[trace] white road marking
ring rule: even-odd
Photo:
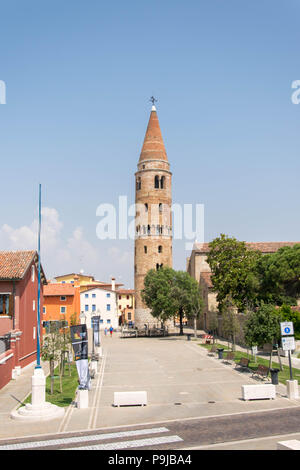
[[[143,435],[161,433],[170,431],[164,427],[159,427],[157,428],[142,429],[131,431],[124,431],[111,433],[87,435],[66,438],[52,439],[44,441],[27,442],[21,443],[9,444],[0,446],[0,450],[15,450],[26,449],[49,446],[65,444],[72,444],[84,442],[95,441],[109,439],[113,439]]]
[[[130,448],[158,445],[177,442],[184,441],[179,436],[175,435],[171,436],[157,438],[152,438],[120,442],[96,445],[81,447],[69,448],[65,450],[116,450]]]

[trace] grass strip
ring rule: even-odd
[[[269,358],[264,359],[256,355],[256,363],[254,360],[253,356],[244,352],[240,351],[235,351],[235,357],[234,361],[237,363],[243,357],[250,359],[249,368],[254,372],[260,364],[269,367]],[[278,372],[278,381],[286,386],[286,381],[290,379],[290,370],[288,365],[282,364],[283,370]],[[300,377],[300,370],[294,367],[292,367],[293,380],[297,380],[299,385]],[[231,349],[222,344],[216,343],[215,344],[217,348],[224,348],[224,353],[231,351]],[[280,363],[272,361],[271,368],[280,369]],[[198,343],[198,345],[207,349],[210,350],[212,345]],[[226,355],[223,357],[226,358]]]
[[[62,392],[60,392],[59,367],[57,367],[54,372],[54,377],[58,377],[54,379],[53,394],[50,394],[51,378],[49,374],[46,378],[46,401],[51,403],[60,407],[65,407],[70,405],[74,399],[76,390],[78,386],[78,375],[76,366],[75,362],[70,364],[71,375],[69,375],[68,365],[66,368],[65,374],[62,378]],[[24,403],[31,403],[31,393],[24,401]]]

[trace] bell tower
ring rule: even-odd
[[[135,195],[136,210],[135,219],[135,240],[134,273],[136,302],[135,307],[135,323],[136,327],[144,327],[144,323],[150,327],[158,322],[151,314],[149,309],[142,303],[141,292],[144,286],[144,279],[149,269],[159,269],[163,266],[172,267],[172,220],[171,213],[172,197],[171,193],[172,185],[170,168],[159,124],[156,108],[152,99],[153,104],[142,148],[135,175],[136,190]]]

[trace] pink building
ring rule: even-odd
[[[23,368],[36,360],[37,342],[37,310],[38,288],[38,255],[36,251],[0,251],[0,389],[8,383],[12,379],[13,370],[17,367]],[[43,270],[41,269],[41,312],[43,303],[43,285],[47,283]]]

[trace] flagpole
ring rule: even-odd
[[[38,238],[38,290],[37,311],[37,363],[36,368],[41,368],[40,361],[40,301],[41,279],[41,274],[40,253],[40,245],[41,223],[41,184],[39,184],[39,217]]]

